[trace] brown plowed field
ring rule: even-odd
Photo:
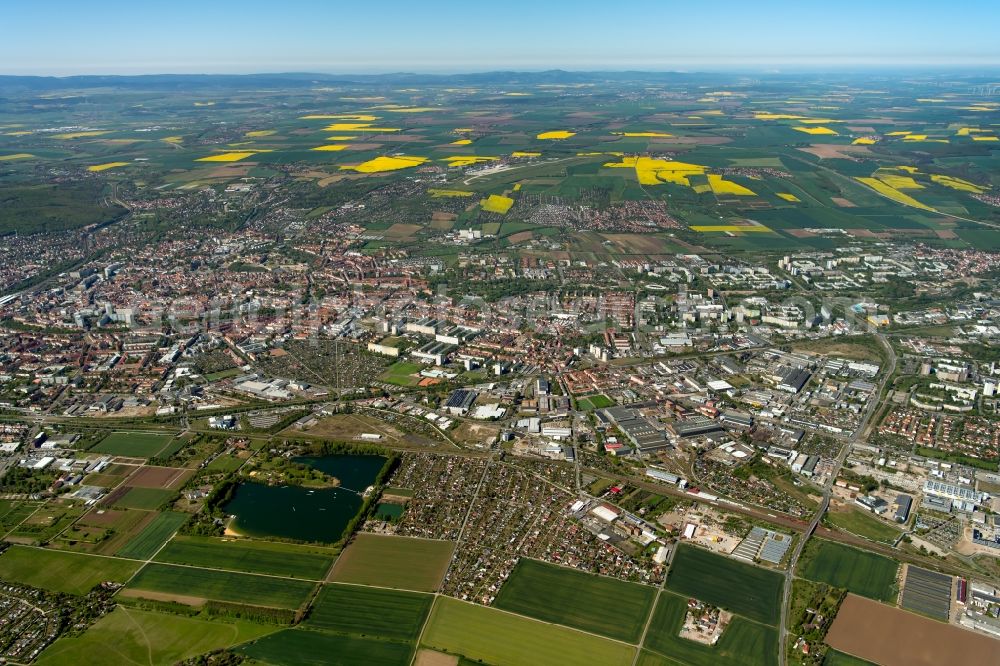
[[[996,666],[1000,649],[1000,641],[951,625],[851,594],[845,600],[826,638],[827,644],[839,651],[885,666],[941,666],[945,664],[960,663],[964,666]]]

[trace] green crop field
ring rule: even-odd
[[[432,592],[438,589],[448,566],[454,546],[453,542],[368,534],[358,534],[339,558],[330,576],[331,581]]]
[[[239,621],[233,623],[201,620],[177,615],[119,607],[99,620],[81,635],[61,638],[44,651],[36,663],[42,666],[105,666],[109,664],[133,664],[145,666],[168,666],[210,651],[228,648],[278,630],[275,626],[258,625]]]
[[[593,395],[582,397],[577,400],[577,408],[584,411],[591,411],[596,409],[600,409],[612,406],[615,403],[609,398],[601,393],[596,395]]]
[[[125,432],[113,432],[91,449],[95,452],[122,456],[144,458],[154,457],[164,450],[174,437],[170,434]]]
[[[329,631],[405,641],[416,641],[434,599],[433,595],[351,585],[330,584],[323,588],[317,598],[305,623],[307,627]]]
[[[118,557],[123,557],[144,560],[153,556],[156,552],[190,517],[186,514],[168,511],[159,514],[138,534],[115,553]]]
[[[125,582],[141,566],[137,562],[112,558],[14,545],[0,555],[0,579],[54,591],[81,595],[86,593],[103,581]]]
[[[154,488],[132,487],[129,491],[114,503],[116,507],[140,509],[145,510],[157,510],[178,492],[167,489]]]
[[[750,619],[769,624],[775,624],[779,619],[784,578],[780,573],[751,565],[689,545],[683,544],[677,549],[667,584],[668,588],[680,594],[689,596],[726,609]]]
[[[557,623],[631,643],[638,642],[652,607],[656,592],[653,587],[577,571],[568,568],[522,558],[498,594],[494,605],[499,608],[549,622]],[[609,609],[613,609],[613,621],[609,621]]]
[[[196,604],[198,600],[213,600],[289,609],[298,609],[309,597],[314,587],[310,582],[282,578],[153,563],[146,566],[133,578],[128,587],[130,595],[142,597],[144,591],[184,599]]]
[[[407,666],[411,661],[413,650],[412,644],[384,641],[303,629],[286,629],[242,646],[237,651],[257,661],[286,666],[356,666],[360,664],[367,666]]]
[[[893,543],[900,534],[898,530],[874,517],[868,512],[851,506],[847,511],[829,511],[826,515],[826,519],[835,526],[871,540],[886,543]]]
[[[261,541],[222,539],[203,537],[177,536],[158,553],[155,559],[160,562],[283,576],[316,580],[323,580],[336,557],[336,550],[306,547],[289,544]]]
[[[805,555],[806,563],[800,570],[803,577],[809,580],[827,583],[836,587],[845,588],[854,593],[881,601],[894,602],[897,594],[897,583],[896,578],[899,567],[898,563],[881,555],[832,542],[817,539],[810,543]]]
[[[491,664],[502,664],[506,666],[532,666],[538,664],[559,664],[563,666],[629,666],[632,662],[636,649],[625,644],[498,610],[471,604],[446,597],[438,597],[422,636],[423,646]],[[615,620],[609,614],[609,621]]]
[[[687,598],[665,591],[659,597],[643,647],[669,657],[680,663],[695,666],[712,666],[716,664],[727,664],[753,666],[765,666],[777,663],[778,645],[778,634],[776,629],[739,617],[734,617],[716,644],[711,646],[698,643],[679,636],[687,608]]]
[[[871,662],[833,649],[829,649],[826,654],[823,661],[823,666],[876,666]]]

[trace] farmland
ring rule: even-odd
[[[169,434],[130,432],[113,432],[91,449],[95,452],[127,457],[146,458],[155,456],[165,449],[174,436]]]
[[[142,531],[115,553],[117,556],[138,559],[147,559],[153,556],[156,552],[178,528],[188,520],[188,515],[169,511],[157,515]]]
[[[845,588],[851,592],[877,600],[890,602],[895,600],[897,589],[896,577],[899,564],[883,556],[836,543],[817,539],[809,543],[806,559],[801,569],[801,575],[810,580],[827,583],[836,587]]]
[[[671,590],[723,608],[752,620],[766,624],[775,624],[779,618],[783,579],[779,573],[750,565],[688,545],[681,545],[676,553],[667,586]]]
[[[778,635],[776,629],[739,617],[734,618],[724,631],[717,644],[710,646],[682,638],[678,635],[681,629],[687,609],[687,598],[664,591],[659,597],[643,647],[674,659],[681,663],[696,666],[712,666],[716,664],[727,664],[753,666],[764,666],[777,663]]]
[[[253,659],[266,663],[283,664],[290,666],[352,666],[359,664],[374,666],[406,666],[410,661],[413,650],[410,644],[300,629],[286,629],[241,646],[238,651]]]
[[[427,647],[487,663],[517,666],[535,664],[559,664],[565,666],[590,666],[594,664],[605,666],[626,666],[632,663],[636,648],[616,642],[497,610],[470,604],[446,597],[437,597],[421,641]]]
[[[206,600],[212,600],[296,610],[305,602],[314,587],[313,583],[289,579],[153,563],[146,566],[131,581],[126,591],[132,596],[175,600],[196,605]]]
[[[223,539],[185,536],[176,536],[155,557],[158,562],[224,569],[249,573],[256,573],[314,580],[323,580],[330,568],[336,555],[334,550],[261,541]]]
[[[631,643],[638,642],[652,606],[655,595],[655,588],[585,573],[562,567],[522,558],[497,596],[494,605],[498,608],[549,622],[560,624]],[[608,623],[607,612],[609,608],[615,608],[615,620]]]
[[[440,585],[450,560],[454,544],[447,541],[358,534],[337,560],[330,577],[330,581],[371,585],[426,592],[436,591]]]
[[[159,508],[163,505],[172,497],[177,493],[168,489],[133,487],[126,491],[128,492],[114,503],[116,507],[131,508],[143,510],[154,510]]]
[[[389,590],[351,585],[329,584],[322,589],[315,602],[305,623],[307,627],[338,633],[354,634],[405,641],[416,641],[434,598],[427,594]]]
[[[54,591],[80,595],[87,593],[95,586],[105,581],[125,582],[139,567],[139,563],[126,560],[26,547],[13,545],[0,555],[0,579],[11,581]]]
[[[278,630],[275,626],[259,625],[238,621],[233,623],[209,621],[169,614],[146,611],[119,606],[111,613],[101,619],[79,636],[62,638],[48,648],[37,663],[43,666],[103,666],[116,663],[147,664],[151,666],[168,666],[206,652],[227,648]]]

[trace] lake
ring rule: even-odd
[[[331,543],[339,540],[348,524],[358,513],[363,503],[362,492],[373,483],[386,461],[385,457],[374,455],[334,455],[330,456],[294,458],[295,462],[306,464],[340,480],[341,486],[333,488],[311,488],[299,486],[273,486],[252,482],[241,483],[224,509],[226,513],[236,516],[231,526],[237,532],[254,537],[276,537],[308,541]]]

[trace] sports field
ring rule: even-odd
[[[382,381],[402,386],[415,386],[419,381],[418,377],[410,376],[419,372],[423,366],[415,363],[403,361],[398,361],[387,368],[381,376]]]
[[[278,630],[276,626],[260,625],[237,621],[233,623],[201,620],[177,615],[145,611],[120,606],[99,620],[80,636],[61,638],[44,651],[36,663],[43,666],[105,666],[109,664],[134,664],[138,666],[166,666],[210,651],[227,648]]]
[[[286,666],[406,666],[410,663],[413,651],[412,644],[402,643],[302,629],[286,629],[240,647],[237,651],[261,662]]]
[[[369,534],[364,533],[357,535],[336,562],[330,577],[330,581],[371,585],[409,590],[432,592],[439,588],[449,563],[454,546],[453,542]]]
[[[155,456],[165,449],[173,438],[171,434],[124,432],[113,432],[91,449],[94,452],[123,456],[146,458]]]
[[[167,489],[136,487],[132,487],[120,498],[113,503],[118,507],[139,509],[146,510],[156,510],[166,503],[177,492]]]
[[[713,666],[717,664],[726,664],[752,666],[765,666],[777,663],[778,634],[776,629],[739,617],[734,618],[713,647],[682,638],[678,635],[682,627],[687,608],[687,598],[664,591],[659,598],[643,647],[668,657],[682,664],[696,666]]]
[[[103,581],[125,582],[140,566],[138,562],[98,556],[13,545],[0,555],[0,579],[54,591],[81,595],[86,593]]]
[[[596,394],[598,395],[593,395],[582,397],[577,400],[577,409],[584,411],[591,411],[595,409],[600,409],[612,406],[614,402],[606,396],[602,394]]]
[[[499,608],[549,622],[565,625],[631,643],[638,642],[654,601],[657,589],[648,586],[582,572],[534,560],[522,558],[496,597],[494,605]],[[613,609],[613,621],[609,621],[609,609]]]
[[[252,573],[260,573],[321,581],[326,575],[335,558],[335,550],[323,549],[272,542],[213,538],[207,537],[177,536],[158,553],[155,559],[160,562],[224,569]]]
[[[842,588],[863,596],[882,601],[894,602],[897,592],[896,576],[899,566],[897,562],[878,554],[817,538],[806,552],[808,559],[800,571],[804,578]]]
[[[541,664],[558,664],[562,666],[630,666],[635,654],[634,647],[574,630],[515,615],[496,609],[475,605],[446,597],[437,597],[421,639],[424,646],[492,664],[502,664],[506,666],[533,666]]]
[[[434,599],[430,594],[418,593],[350,585],[331,584],[324,587],[319,594],[305,623],[306,627],[339,633],[345,633],[412,642],[417,639]]]
[[[167,511],[159,514],[138,534],[115,553],[117,556],[143,560],[152,557],[156,552],[189,518],[187,514]]]
[[[670,590],[726,609],[750,619],[767,624],[775,624],[779,619],[784,578],[780,573],[751,565],[683,543],[677,549],[667,584]]]
[[[143,597],[145,592],[152,592],[156,598],[174,600],[195,605],[204,600],[213,600],[287,609],[298,609],[308,598],[314,587],[311,582],[274,577],[152,563],[143,568],[128,585],[129,596]]]

